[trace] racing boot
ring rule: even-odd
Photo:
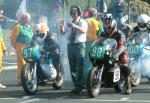
[[[126,88],[125,93],[127,95],[131,94],[132,90],[131,88],[131,84],[130,77],[129,76],[125,78],[125,84]]]

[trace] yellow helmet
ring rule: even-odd
[[[47,34],[47,33],[49,30],[49,28],[46,23],[40,22],[42,23],[36,24],[35,29],[35,33],[43,33]]]

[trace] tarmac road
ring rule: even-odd
[[[84,89],[82,93],[78,95],[74,95],[70,93],[70,91],[73,87],[71,82],[65,82],[64,87],[60,90],[54,90],[50,85],[48,86],[43,87],[39,86],[39,89],[36,95],[28,96],[23,90],[21,86],[17,86],[16,84],[17,72],[17,67],[15,62],[15,58],[13,55],[12,58],[10,57],[5,58],[4,61],[4,68],[3,72],[0,77],[0,80],[8,87],[4,89],[0,89],[0,103],[150,103],[150,82],[146,79],[142,79],[141,85],[138,86],[133,88],[133,93],[130,95],[124,95],[124,93],[115,93],[114,89],[112,88],[102,88],[100,93],[98,97],[94,98],[89,98],[86,91]],[[6,60],[8,61],[10,62],[6,62]]]

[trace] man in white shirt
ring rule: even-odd
[[[64,21],[60,21],[60,30],[62,34],[66,33],[69,34],[69,42],[67,46],[68,54],[68,56],[70,68],[72,79],[75,87],[71,92],[71,93],[78,94],[82,91],[83,87],[83,72],[84,66],[85,50],[86,34],[88,26],[86,21],[81,18],[81,11],[79,7],[75,5],[73,5],[70,10],[70,15],[72,18],[73,19],[72,22],[68,23],[67,22],[67,27],[71,30],[69,31],[68,29],[68,33],[65,29],[64,25]]]

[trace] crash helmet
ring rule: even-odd
[[[113,15],[110,13],[105,13],[103,17],[103,18],[107,19],[108,18],[113,18]]]
[[[118,27],[119,29],[123,29],[126,25],[128,20],[128,16],[127,15],[122,17],[118,20],[118,23],[117,21]]]
[[[117,23],[115,19],[111,18],[105,18],[104,22],[103,23],[104,31],[109,34],[110,34],[115,31],[117,30]]]
[[[55,44],[56,42],[55,34],[50,31],[48,31],[47,34],[46,38],[44,40],[45,44]]]
[[[141,31],[143,31],[147,29],[147,24],[149,20],[150,22],[150,17],[149,16],[145,14],[142,14],[138,17],[137,22],[138,26]]]
[[[147,24],[147,28],[150,32],[150,19]]]
[[[41,22],[41,23],[36,24],[35,27],[35,31],[34,29],[35,34],[40,36],[41,38],[45,39],[47,35],[47,33],[49,30],[49,28],[46,23]]]

